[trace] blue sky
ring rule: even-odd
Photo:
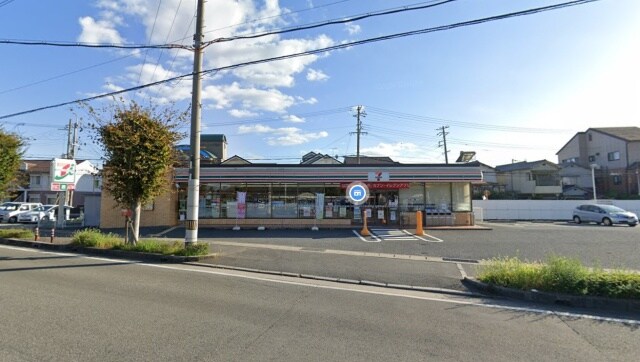
[[[341,156],[356,154],[355,121],[351,108],[362,104],[367,112],[361,144],[362,155],[385,156],[408,163],[444,163],[437,128],[446,126],[450,162],[462,151],[476,151],[478,161],[491,165],[546,158],[557,163],[556,153],[575,133],[591,127],[638,126],[640,91],[640,2],[635,0],[603,0],[583,5],[455,29],[362,45],[332,52],[234,69],[205,77],[203,85],[202,133],[225,133],[229,142],[228,156],[237,155],[256,162],[296,163],[309,151]],[[0,44],[0,117],[144,84],[191,72],[192,54],[187,51],[144,51]],[[16,0],[0,7],[0,40],[134,44],[192,43],[196,0],[71,0],[63,2]],[[212,44],[205,52],[204,69],[208,69],[331,46],[347,42],[461,22],[558,3],[563,1],[458,0],[435,7],[251,40]],[[205,40],[297,26],[410,5],[432,3],[436,1],[328,0],[209,1],[205,6]],[[20,134],[28,140],[27,158],[56,158],[66,151],[66,125],[74,115],[67,106],[1,119],[3,129]],[[170,104],[178,110],[186,109],[190,101],[191,85],[189,79],[125,94],[140,103]],[[78,158],[100,159],[100,149],[92,143],[86,128],[80,135]],[[110,103],[109,98],[91,103],[97,107]]]

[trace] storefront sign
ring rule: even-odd
[[[406,182],[367,182],[363,183],[370,189],[383,190],[389,190],[406,189],[410,188],[410,183]],[[345,189],[351,184],[347,183],[341,183],[340,186],[343,189]]]
[[[76,182],[76,161],[71,159],[56,159],[58,158],[52,160],[50,167],[51,190],[58,191],[73,190]]]
[[[378,182],[383,181],[389,181],[389,172],[376,171],[374,172],[369,172],[368,175],[368,181],[374,181]]]

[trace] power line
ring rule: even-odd
[[[309,8],[292,11],[283,14],[271,16],[255,19],[241,23],[236,24],[207,31],[205,34],[214,32],[230,28],[238,27],[242,25],[245,25],[259,22],[263,20],[266,20],[274,18],[278,18],[293,14],[309,11],[311,11],[330,6],[350,1],[351,0],[342,0],[331,3],[315,6]]]
[[[288,33],[317,28],[332,25],[348,23],[368,18],[394,14],[403,12],[421,10],[446,4],[458,0],[446,0],[433,4],[432,0],[429,5],[409,6],[374,12],[345,18],[332,20],[301,26],[248,35],[242,35],[231,37],[215,39],[206,43],[207,46],[214,43],[227,42],[237,40],[253,39],[273,35]]]
[[[601,0],[578,0],[558,4],[515,12],[458,23],[393,34],[340,44],[332,46],[303,52],[251,61],[244,62],[222,67],[205,70],[198,73],[199,76],[224,70],[229,70],[247,66],[311,55],[353,47],[359,45],[411,36],[443,31],[452,29],[480,24],[509,18],[534,14],[574,6],[595,2]],[[150,83],[130,88],[94,96],[37,108],[6,115],[0,116],[0,120],[44,110],[51,109],[83,102],[87,102],[106,97],[117,95],[150,87],[193,76],[195,73],[189,73]]]
[[[187,46],[179,44],[143,45],[145,44],[124,44],[104,43],[100,44],[96,43],[76,42],[64,42],[33,40],[22,40],[0,39],[0,44],[15,45],[44,46],[67,47],[101,48],[132,49],[186,49],[193,50],[192,46]]]
[[[369,112],[372,118],[382,120],[389,119],[386,117],[392,117],[395,119],[402,119],[417,122],[439,124],[445,122],[451,125],[467,128],[509,132],[536,133],[546,133],[571,132],[574,130],[566,129],[558,129],[540,128],[522,127],[506,126],[489,124],[485,124],[474,122],[455,121],[450,119],[439,118],[427,116],[421,116],[373,107],[369,107]]]

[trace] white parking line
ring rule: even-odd
[[[426,239],[421,237],[417,235],[412,234],[407,230],[403,230],[405,233],[413,236],[423,241],[432,242],[444,242],[443,240],[436,237],[428,234],[425,234],[423,235],[432,239]]]
[[[372,243],[376,242],[380,242],[382,241],[380,238],[373,234],[371,234],[371,238],[375,239],[373,240],[369,240],[367,239],[355,230],[352,230],[354,234],[360,238],[363,242]]]

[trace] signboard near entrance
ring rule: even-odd
[[[368,189],[373,190],[373,189],[380,190],[387,190],[406,189],[410,188],[410,183],[406,182],[364,182]],[[342,183],[340,185],[342,189],[348,188],[347,187],[352,184]]]

